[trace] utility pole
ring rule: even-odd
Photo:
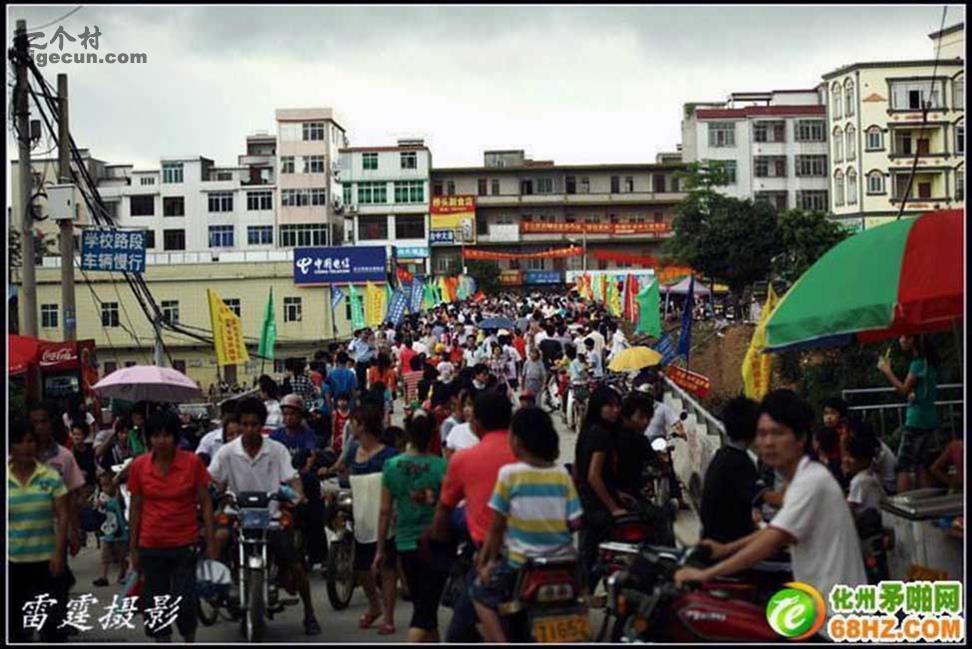
[[[587,253],[587,225],[585,222],[582,226],[582,232],[583,236],[582,240],[583,244],[582,270],[586,273],[588,268]]]
[[[77,213],[65,215],[59,220],[61,265],[61,298],[63,314],[63,333],[65,341],[76,341],[76,317],[74,259],[74,229],[73,218]],[[64,184],[72,184],[70,138],[68,115],[68,90],[67,75],[62,73],[57,76],[59,119],[58,147],[59,169],[59,183]]]
[[[18,158],[20,209],[22,278],[19,306],[22,312],[25,335],[36,338],[38,334],[38,318],[35,266],[35,246],[33,232],[33,197],[27,71],[28,46],[26,20],[17,20],[14,43],[14,62],[16,73],[15,100],[15,114],[18,133],[19,153]]]
[[[156,318],[153,322],[153,326],[155,334],[154,357],[154,365],[158,367],[166,367],[163,360],[164,356],[164,349],[162,339],[162,332],[160,319]]]

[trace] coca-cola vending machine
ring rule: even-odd
[[[80,341],[52,342],[42,343],[40,353],[40,365],[42,392],[45,399],[61,400],[76,396],[92,400],[96,399],[91,387],[98,381],[97,365],[94,340],[82,340]]]

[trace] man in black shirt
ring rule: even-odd
[[[753,515],[753,500],[757,494],[758,475],[755,463],[746,451],[755,438],[760,404],[741,396],[730,401],[723,410],[722,419],[726,427],[728,441],[715,455],[709,465],[704,480],[701,507],[702,537],[717,540],[722,543],[728,543],[746,536],[756,530]]]

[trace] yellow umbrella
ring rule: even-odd
[[[647,347],[641,346],[635,346],[625,350],[613,358],[609,365],[609,369],[616,372],[631,371],[637,371],[647,367],[659,364],[662,359],[662,355],[658,352]]]

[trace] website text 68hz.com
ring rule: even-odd
[[[117,63],[124,64],[140,64],[147,63],[147,53],[118,53],[110,52],[102,55],[94,52],[80,53],[51,53],[30,51],[30,57],[38,67],[44,67],[49,64],[113,64]]]
[[[835,615],[828,623],[828,631],[834,642],[920,642],[963,642],[965,638],[965,621],[963,617],[953,616],[925,616],[909,615],[900,620],[895,616]]]

